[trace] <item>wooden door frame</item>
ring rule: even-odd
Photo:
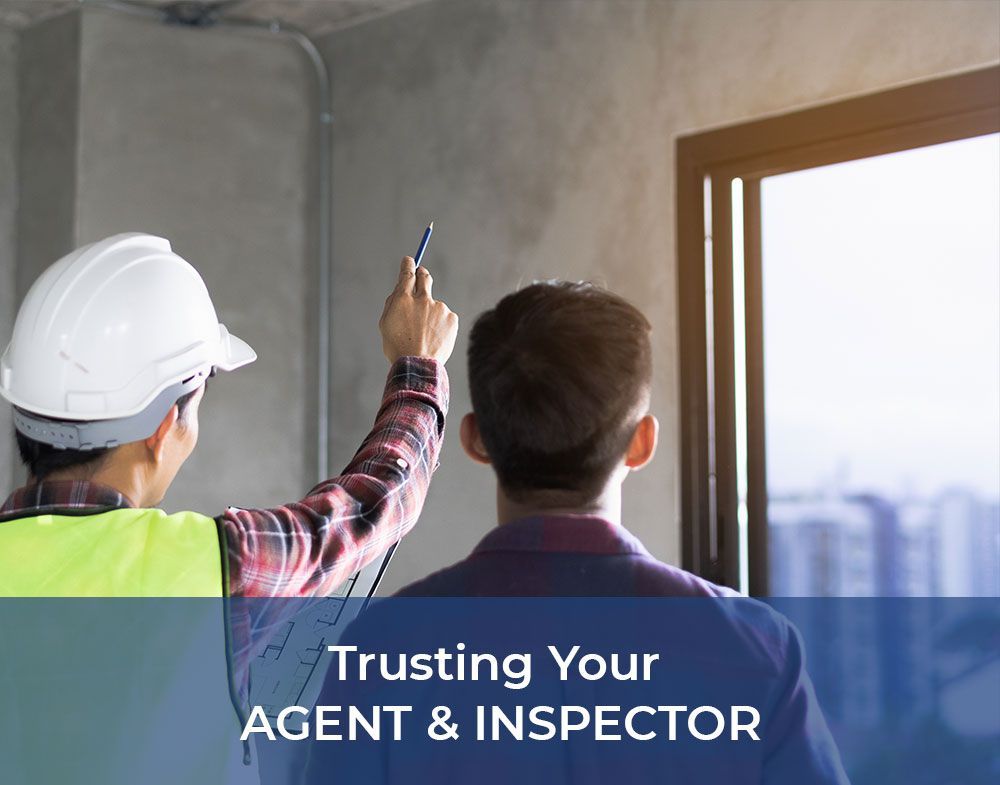
[[[760,216],[760,182],[762,177],[1000,132],[1000,66],[992,66],[676,139],[677,291],[680,390],[682,566],[713,581],[735,587],[739,586],[736,462],[731,181],[736,177],[743,180],[747,398],[747,494],[750,594],[763,597],[768,594],[764,381]],[[707,263],[711,263],[712,303],[706,295]],[[712,347],[707,343],[709,304],[711,308]],[[714,359],[711,378],[708,372],[709,348]],[[710,382],[715,401],[709,401]]]

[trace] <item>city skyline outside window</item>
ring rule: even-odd
[[[946,595],[1000,595],[1000,136],[996,134],[765,178],[761,183],[765,399],[771,594],[809,596]]]

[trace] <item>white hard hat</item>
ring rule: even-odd
[[[144,233],[119,234],[73,251],[48,268],[30,288],[18,312],[11,341],[0,359],[0,394],[15,406],[15,426],[28,437],[60,447],[89,450],[149,437],[178,398],[199,386],[215,369],[229,371],[257,359],[251,347],[220,324],[205,284],[194,267],[172,251],[168,240]]]

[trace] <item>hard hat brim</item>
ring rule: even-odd
[[[0,395],[27,413],[62,422],[88,422],[121,420],[141,414],[170,386],[209,376],[213,369],[230,371],[253,362],[257,355],[245,341],[231,335],[220,321],[203,280],[193,266],[173,252],[167,239],[139,233],[123,233],[73,251],[49,267],[32,285],[19,308],[10,343],[0,359]],[[163,303],[163,314],[150,314],[150,299]]]
[[[218,370],[228,372],[251,363],[257,359],[257,354],[249,344],[240,338],[227,332],[224,341],[224,356],[215,366]]]

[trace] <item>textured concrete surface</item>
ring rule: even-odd
[[[429,0],[244,0],[226,14],[267,21],[275,17],[299,26],[314,34],[322,34],[354,24],[358,24],[372,19]],[[0,25],[21,28],[58,15],[70,12],[78,7],[80,0],[0,0]],[[170,0],[129,0],[149,6],[163,6]]]
[[[79,21],[75,14],[48,20],[24,31],[20,36],[19,83],[19,180],[17,290],[19,299],[43,269],[73,248],[76,211],[76,175],[78,132],[77,116],[79,89]]]
[[[6,120],[17,124],[17,174],[6,187],[16,189],[16,225],[8,235],[5,244],[17,249],[13,285],[7,294],[13,303],[12,319],[17,304],[40,271],[73,247],[76,201],[76,166],[79,42],[79,26],[75,17],[61,17],[43,22],[19,34],[17,44],[18,58],[8,75],[16,75],[16,93],[6,105],[12,108]],[[12,428],[2,425],[13,462],[13,485],[20,485],[26,476],[12,445]],[[9,338],[12,321],[3,331],[3,343]],[[8,474],[0,474],[5,488]]]
[[[250,506],[298,499],[313,483],[309,457],[314,439],[306,431],[306,402],[311,396],[313,315],[305,308],[314,273],[307,255],[306,220],[309,174],[312,76],[298,47],[267,35],[219,29],[206,31],[177,29],[102,11],[85,10],[81,30],[77,240],[83,244],[120,231],[141,230],[165,236],[202,273],[222,321],[257,350],[260,360],[239,372],[215,377],[202,407],[200,445],[164,501],[167,509],[188,508],[216,514],[227,505]],[[170,303],[150,302],[151,313],[169,319]]]
[[[677,563],[680,543],[678,480],[673,151],[677,135],[997,61],[1000,56],[1000,5],[980,2],[688,2],[592,0],[438,0],[325,38],[323,50],[333,66],[335,111],[334,452],[343,454],[362,437],[385,373],[374,325],[398,256],[412,252],[427,219],[437,221],[426,261],[436,276],[435,292],[463,316],[462,334],[452,363],[453,401],[448,441],[423,519],[401,548],[384,587],[389,590],[463,556],[494,522],[493,476],[464,458],[457,440],[457,421],[469,407],[465,378],[465,337],[474,316],[510,289],[536,278],[559,277],[600,280],[638,303],[654,323],[656,372],[653,410],[661,420],[661,447],[655,462],[626,483],[625,521],[658,557]]]
[[[13,30],[0,26],[0,107],[4,107],[0,114],[0,353],[11,330],[16,306],[16,271],[15,267],[16,241],[18,134],[18,90],[17,77],[18,39]],[[0,495],[13,479],[14,459],[9,408],[0,404]]]

